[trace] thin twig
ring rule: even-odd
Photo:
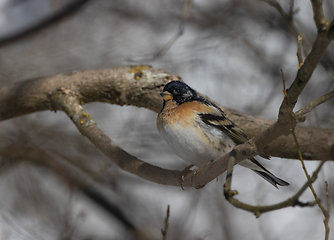
[[[288,16],[289,16],[291,22],[293,19],[293,15],[295,14],[294,7],[294,0],[290,0],[289,7],[289,12]]]
[[[298,35],[297,40],[297,53],[298,65],[298,69],[302,66],[303,62],[302,51],[302,41],[303,39],[301,35]]]
[[[168,205],[167,208],[166,214],[166,218],[164,220],[164,227],[165,228],[161,229],[162,236],[162,240],[167,240],[167,233],[169,225],[170,208],[170,205]]]
[[[232,191],[231,188],[233,169],[238,153],[235,149],[230,152],[229,156],[227,172],[226,181],[224,185],[224,195],[227,200],[236,207],[252,212],[258,217],[262,214],[262,213],[292,206],[299,206],[303,207],[308,206],[313,206],[316,204],[318,204],[322,211],[324,209],[312,185],[312,184],[316,179],[321,168],[326,161],[322,161],[314,172],[312,177],[309,176],[303,161],[303,159],[299,144],[297,140],[296,135],[294,131],[295,123],[289,103],[287,93],[283,71],[281,71],[282,75],[284,98],[285,98],[282,104],[285,103],[288,115],[290,119],[292,133],[298,150],[298,154],[303,166],[304,171],[307,177],[307,181],[301,189],[292,197],[280,203],[268,206],[254,206],[243,203],[232,197],[237,194],[237,191]],[[312,202],[302,203],[298,200],[301,195],[309,186],[316,200]],[[252,140],[249,141],[252,143]],[[269,129],[269,127],[265,132]]]
[[[303,44],[307,51],[308,52],[312,50],[312,45],[308,39],[298,26],[293,20],[290,16],[290,13],[285,12],[281,5],[275,0],[261,0],[268,4],[276,9],[286,21],[293,30],[296,35],[296,36],[300,36],[303,40]],[[314,18],[315,20],[320,22],[322,23],[316,25],[319,25],[318,32],[323,31],[328,39],[334,40],[334,20],[332,20],[331,24],[329,21],[324,18],[324,14],[322,10],[322,3],[316,3],[311,6],[313,6]],[[319,62],[328,73],[334,78],[333,70],[332,68],[328,68],[328,64],[323,57],[322,61],[320,58]],[[329,59],[329,57],[324,52],[323,56],[327,58],[325,59]],[[322,0],[315,0],[317,1],[311,0],[313,4],[313,2],[322,2]],[[298,9],[293,12],[295,15],[298,11]],[[290,8],[289,12],[291,11],[291,6],[290,4]],[[315,6],[316,10],[314,8]],[[301,67],[301,65],[298,66]],[[326,33],[327,30],[327,35]]]
[[[309,181],[311,177],[310,176],[308,173],[308,172],[304,163],[303,157],[301,152],[299,143],[296,136],[294,129],[294,119],[293,114],[289,106],[289,102],[287,101],[286,100],[287,108],[290,117],[291,123],[291,132],[293,136],[297,149],[300,160],[305,174],[308,180]],[[323,213],[326,219],[327,212],[317,195],[313,186],[312,183],[308,185],[311,191],[314,196],[316,202]],[[282,75],[283,89],[285,99],[287,100],[287,94],[285,86],[285,80],[284,75],[282,69],[281,71]],[[327,237],[327,229],[326,224],[325,222],[325,227],[326,235]]]
[[[325,181],[326,189],[327,208],[327,211],[324,212],[325,217],[324,221],[325,229],[325,240],[328,240],[329,238],[330,229],[329,226],[330,210],[330,204],[328,183],[329,182]]]
[[[309,81],[311,76],[311,74],[314,70],[322,55],[324,53],[331,41],[328,38],[318,34],[317,38],[313,46],[312,50],[309,54],[305,60],[303,65],[300,68],[294,81],[287,91],[287,96],[282,103],[279,112],[280,115],[288,115],[286,107],[286,102],[288,102],[292,111],[294,108],[298,98],[301,93]]]
[[[284,75],[282,70],[281,69],[281,73],[283,85],[283,91],[286,104],[287,110],[289,114],[291,126],[291,135],[292,133],[297,149],[300,162],[301,160],[302,167],[306,176],[309,181],[310,177],[305,166],[302,154],[300,148],[294,129],[294,119],[292,111],[290,108],[289,103],[287,99],[287,93],[285,85],[285,80]],[[316,194],[312,185],[310,185],[310,188],[316,200],[319,200]]]
[[[319,27],[317,37],[312,47],[312,49],[301,66],[294,81],[290,87],[286,97],[281,106],[279,111],[280,115],[289,114],[286,110],[286,102],[288,102],[292,111],[294,108],[298,98],[302,91],[305,87],[309,80],[311,76],[311,74],[314,70],[318,62],[320,61],[321,57],[327,48],[331,41],[327,36],[329,30],[329,22],[323,17],[323,13],[322,4],[315,0],[312,0],[312,4],[314,13],[314,19],[318,22],[317,26],[320,24],[319,21],[321,22],[325,21],[327,23],[321,26],[321,30]],[[303,35],[298,32],[298,35]],[[303,36],[303,40],[305,39]]]
[[[304,207],[313,206],[319,203],[319,199],[311,202],[299,202],[299,198],[303,193],[317,178],[319,172],[325,162],[324,160],[318,165],[317,169],[313,172],[312,176],[301,188],[296,194],[284,201],[276,204],[264,206],[254,206],[243,203],[233,197],[239,193],[235,190],[231,190],[232,175],[233,169],[233,163],[236,156],[231,152],[229,160],[229,166],[227,172],[226,181],[224,185],[224,195],[227,200],[234,206],[241,209],[254,213],[256,217],[260,217],[261,214],[271,211],[278,210],[284,208],[297,206]]]
[[[292,111],[290,108],[287,95],[287,91],[285,85],[285,80],[284,75],[282,69],[281,72],[283,86],[283,89],[284,97],[288,113],[290,118],[291,128],[291,132],[293,136],[295,143],[297,147],[298,153],[299,158],[302,164],[304,171],[307,176],[308,180],[309,179],[309,175],[308,174],[305,166],[304,163],[302,155],[300,148],[300,146],[297,140],[297,138],[294,130],[295,126],[294,122],[295,124],[294,118],[292,115]]]
[[[295,118],[300,122],[304,120],[305,120],[304,115],[310,112],[315,108],[321,104],[325,102],[334,97],[334,90],[330,92],[315,100],[308,104],[303,108],[295,113]]]

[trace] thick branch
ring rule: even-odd
[[[126,66],[110,69],[104,69],[80,71],[64,74],[60,74],[43,78],[16,83],[0,87],[0,121],[40,111],[49,110],[60,110],[58,106],[54,105],[51,97],[52,93],[58,90],[65,89],[75,92],[80,104],[97,101],[121,105],[133,105],[139,107],[144,107],[159,113],[162,105],[162,101],[159,95],[163,87],[168,81],[180,79],[179,75],[171,74],[163,70],[157,69],[147,66],[138,66],[136,67]],[[295,129],[298,139],[301,144],[301,150],[306,160],[330,159],[334,159],[334,152],[329,153],[334,141],[333,137],[334,133],[334,129],[309,128],[305,127],[297,127]],[[227,114],[229,118],[242,128],[250,138],[258,135],[276,122],[244,114],[234,110],[223,108]],[[280,136],[267,146],[268,140],[264,138],[261,146],[265,148],[265,152],[270,155],[286,158],[298,158],[293,138],[290,135],[286,136]],[[277,133],[281,133],[278,128]]]
[[[0,87],[0,121],[40,111],[51,110],[59,110],[53,104],[50,98],[52,92],[62,88],[75,91],[81,104],[98,101],[121,105],[130,105],[147,108],[157,112],[161,109],[162,104],[162,100],[159,93],[167,81],[181,79],[178,75],[169,73],[163,70],[153,68],[149,66],[139,66],[135,67],[127,66],[110,69],[102,69],[81,71],[77,71],[70,73],[62,74],[6,85]]]
[[[115,163],[122,169],[147,180],[161,184],[169,185],[180,186],[179,178],[181,174],[181,171],[166,170],[142,161],[131,155],[112,142],[107,135],[105,135],[88,113],[85,112],[77,98],[78,94],[68,89],[63,88],[51,94],[51,98],[57,108],[65,112],[70,118],[76,126],[83,136],[87,137],[91,142],[111,160]],[[219,160],[204,168],[194,174],[187,176],[182,186],[189,187],[193,187],[198,188],[203,186],[217,177],[225,171],[227,167],[226,155]],[[256,154],[246,149],[242,151],[248,151],[248,156]],[[238,162],[248,157],[240,155]],[[241,145],[239,148],[243,149]]]
[[[63,89],[53,93],[51,98],[52,98],[58,108],[65,112],[71,119],[82,135],[86,137],[100,150],[110,159],[118,165],[122,169],[129,172],[151,181],[163,184],[179,185],[178,180],[179,171],[171,171],[162,169],[144,162],[131,155],[112,142],[110,138],[100,129],[90,115],[84,111],[75,93],[68,89]],[[169,180],[174,179],[174,182]]]

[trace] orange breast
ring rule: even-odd
[[[185,127],[193,125],[195,123],[194,121],[197,117],[197,113],[204,113],[219,114],[219,110],[201,103],[195,101],[183,103],[184,104],[179,105],[174,101],[167,101],[163,110],[163,111],[159,113],[157,120],[157,127],[159,131],[166,125],[171,125],[177,123],[181,124]]]

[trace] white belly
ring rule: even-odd
[[[177,125],[173,125],[173,130],[167,126],[163,127],[160,132],[162,136],[173,151],[177,155],[185,161],[189,163],[193,164],[198,167],[201,167],[208,163],[209,161],[217,159],[224,155],[233,149],[235,145],[233,141],[228,138],[226,134],[219,130],[211,126],[205,125],[201,126],[206,128],[206,136],[199,127],[196,132],[187,128],[186,128],[180,124],[175,124]]]

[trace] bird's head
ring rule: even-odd
[[[166,102],[172,100],[173,100],[179,104],[186,103],[184,102],[192,101],[198,98],[198,96],[196,92],[186,84],[180,81],[172,81],[165,85],[165,86],[162,93],[160,94]]]

